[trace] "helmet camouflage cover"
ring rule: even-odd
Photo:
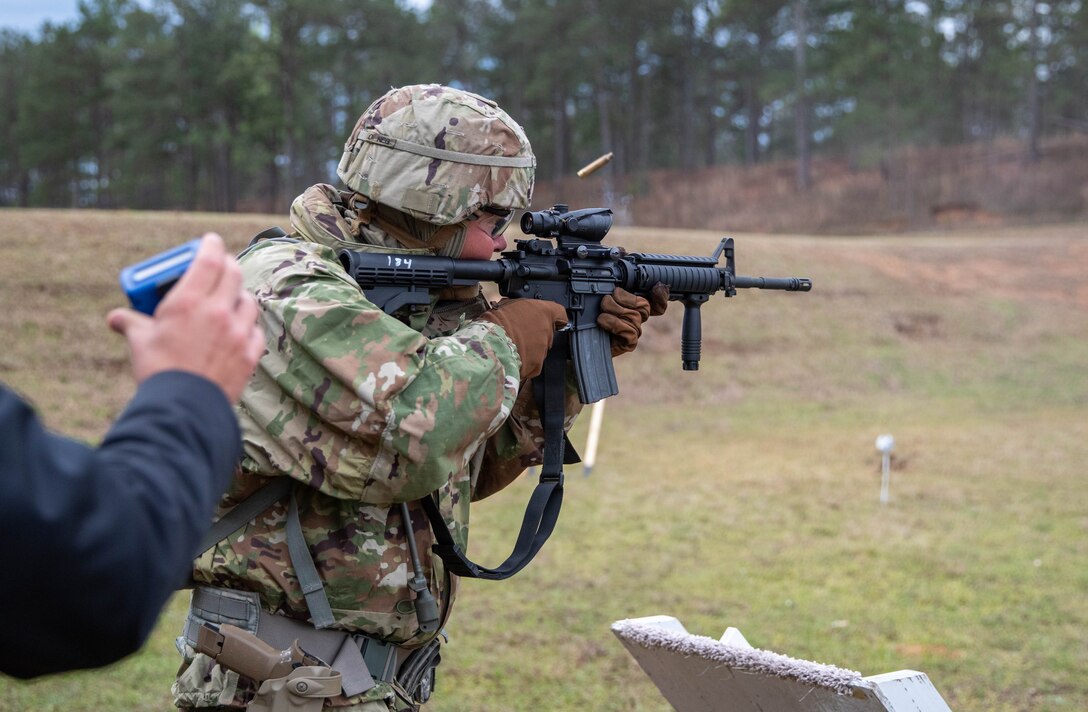
[[[535,171],[535,158],[523,129],[494,102],[476,94],[436,84],[408,86],[392,90],[374,102],[358,120],[347,141],[337,172],[347,186],[379,203],[439,226],[462,222],[485,205],[509,209],[527,208],[530,204]]]

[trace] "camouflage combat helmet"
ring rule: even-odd
[[[374,102],[360,117],[347,141],[337,173],[347,186],[376,202],[435,225],[451,225],[464,221],[485,206],[508,209],[527,208],[530,204],[535,171],[535,158],[523,129],[491,100],[454,88],[434,84],[409,86],[392,90]]]

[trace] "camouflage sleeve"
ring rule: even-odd
[[[253,249],[241,257],[247,286],[258,296],[268,347],[238,409],[244,432],[247,468],[288,474],[331,496],[379,504],[418,499],[467,472],[470,462],[483,443],[508,419],[518,393],[519,362],[515,348],[500,327],[484,322],[469,322],[450,335],[428,339],[371,304],[339,266],[331,249],[307,243],[275,243]]]
[[[544,439],[543,428],[531,385],[525,383],[521,389],[510,416],[502,426],[486,443],[482,464],[473,489],[472,500],[477,501],[496,493],[510,484],[528,467],[541,465]],[[573,376],[568,367],[568,374],[565,405],[564,431],[568,431],[582,408]]]

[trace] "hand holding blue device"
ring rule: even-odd
[[[197,238],[141,262],[125,267],[120,273],[120,283],[134,310],[152,316],[159,302],[189,267],[201,244],[201,239]]]

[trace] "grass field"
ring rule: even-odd
[[[755,646],[873,674],[906,668],[926,671],[955,711],[1088,710],[1088,278],[1088,227],[1073,225],[1046,228],[865,238],[736,235],[741,274],[810,276],[816,285],[811,295],[748,292],[704,306],[703,366],[697,374],[680,371],[680,308],[649,324],[639,351],[616,361],[622,394],[608,402],[598,466],[589,478],[570,468],[565,507],[555,535],[531,566],[507,583],[464,582],[430,710],[664,710],[670,708],[608,629],[617,618],[674,614],[693,632],[716,637],[736,625]],[[92,441],[100,437],[133,391],[123,343],[104,328],[104,313],[122,302],[115,275],[122,266],[212,227],[237,248],[279,217],[0,210],[0,379],[32,398],[52,428]],[[70,674],[27,684],[0,678],[0,710],[170,710],[168,690],[178,659],[172,644],[186,604],[177,596],[144,651],[102,672]],[[476,508],[471,555],[486,564],[506,556],[532,484],[524,480]],[[711,233],[617,229],[609,241],[632,249],[707,254],[721,236]],[[896,436],[890,504],[879,505],[879,459],[872,442],[883,431]],[[571,440],[584,443],[585,417]]]

